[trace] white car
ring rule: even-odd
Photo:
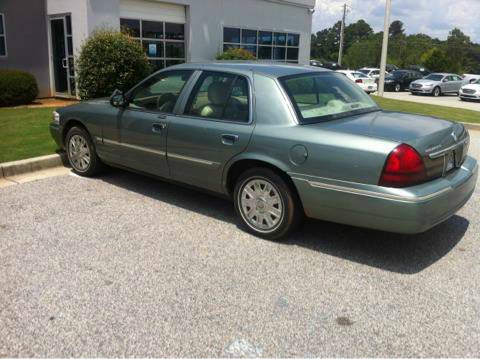
[[[375,79],[376,80],[378,80],[380,76],[380,69],[376,68],[363,68],[358,70],[358,72],[360,72],[366,75]],[[387,75],[390,73],[386,72],[386,76]]]
[[[376,82],[374,78],[368,76],[362,73],[357,71],[345,70],[339,70],[336,72],[344,74],[348,78],[354,82],[359,86],[366,92],[369,94],[377,91],[378,87]]]
[[[463,80],[466,84],[470,84],[475,82],[479,80],[480,80],[480,75],[476,74],[464,74],[463,76]]]
[[[461,100],[480,100],[480,79],[477,81],[467,85],[462,86],[460,90],[459,95]]]

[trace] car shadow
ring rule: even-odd
[[[414,274],[420,272],[438,261],[446,255],[460,242],[469,226],[469,221],[461,216],[455,215],[444,223],[424,233],[415,235],[406,235],[383,232],[316,220],[306,219],[302,227],[284,240],[279,245],[299,246],[322,253],[388,271],[404,274]],[[99,178],[104,182],[163,202],[226,222],[239,224],[234,212],[232,203],[225,199],[178,185],[137,174],[117,169],[113,169]]]

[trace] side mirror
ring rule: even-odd
[[[448,79],[443,79],[442,82],[445,83],[449,81]]]
[[[124,93],[121,90],[117,89],[116,88],[110,97],[110,102],[112,106],[117,107],[124,107],[126,104]]]

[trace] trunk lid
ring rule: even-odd
[[[343,119],[316,124],[325,130],[384,139],[393,141],[399,144],[404,143],[413,147],[422,156],[430,178],[439,177],[447,171],[445,160],[449,155],[453,155],[456,169],[463,163],[467,153],[469,141],[468,133],[462,124],[436,118],[411,114],[382,111],[378,111]]]

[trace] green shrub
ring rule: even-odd
[[[77,84],[79,92],[79,96],[84,99],[110,96],[113,91],[117,88],[124,91],[128,90],[150,73],[150,65],[141,44],[126,34],[116,31],[103,29],[96,32],[85,42],[81,49],[80,55],[77,61]]]
[[[13,106],[31,103],[38,95],[38,86],[35,77],[31,74],[26,72],[15,70],[0,70],[0,106]]]
[[[240,48],[233,48],[228,50],[217,56],[217,60],[256,60],[255,56],[250,52],[244,49]]]

